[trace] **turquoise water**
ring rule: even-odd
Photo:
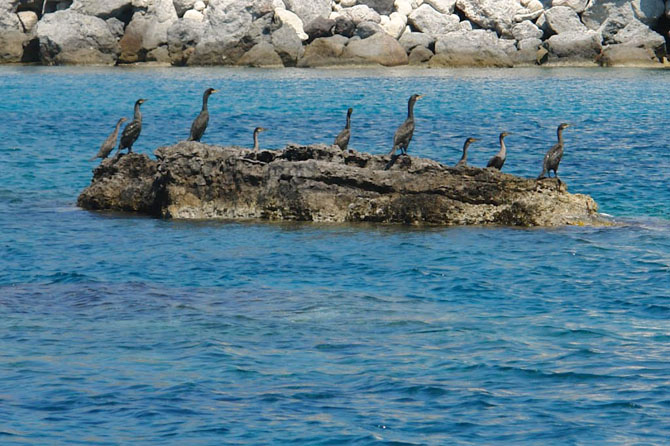
[[[670,217],[668,71],[598,70],[359,71],[184,69],[73,69],[2,67],[0,77],[0,444],[98,445],[135,444],[214,445],[223,444],[638,445],[667,444],[670,433]],[[130,117],[134,100],[144,96],[144,130],[134,149],[144,153],[186,137],[204,89],[211,85],[222,90],[210,100],[211,121],[204,142],[250,146],[252,128],[261,125],[272,130],[260,136],[263,147],[331,141],[344,124],[347,107],[354,106],[351,147],[377,153],[389,151],[393,130],[404,118],[407,97],[416,92],[427,96],[416,105],[417,129],[409,153],[455,164],[467,135],[483,139],[471,147],[470,162],[482,166],[497,149],[497,133],[509,130],[506,172],[535,177],[560,121],[576,124],[566,131],[566,154],[559,172],[571,191],[591,194],[620,225],[604,228],[517,229],[488,227],[410,228],[397,226],[165,221],[136,216],[86,212],[75,207],[77,193],[90,182],[93,163],[88,162],[120,116]]]

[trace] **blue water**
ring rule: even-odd
[[[670,436],[670,220],[668,104],[670,71],[620,70],[376,70],[82,69],[2,67],[0,76],[0,445],[47,445],[391,444],[396,445],[666,445]],[[143,133],[134,149],[143,153],[186,137],[204,89],[212,85],[222,90],[210,100],[211,122],[204,141],[249,146],[252,128],[261,125],[272,129],[260,137],[264,147],[282,147],[288,142],[331,142],[343,124],[347,107],[354,106],[352,147],[377,153],[388,151],[395,127],[404,119],[406,97],[415,92],[427,95],[417,106],[417,130],[409,152],[450,163],[458,161],[463,140],[470,135],[483,139],[471,149],[471,163],[481,166],[497,149],[497,132],[509,130],[507,172],[535,177],[560,121],[576,124],[566,131],[566,154],[559,171],[572,192],[589,193],[619,225],[528,230],[490,227],[412,228],[398,226],[166,221],[137,216],[86,212],[75,207],[77,194],[89,183],[94,163],[87,162],[120,116],[130,117],[135,99],[145,96]]]

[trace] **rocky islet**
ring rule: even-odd
[[[312,0],[0,0],[0,63],[37,62],[50,65],[75,64],[113,65],[146,62],[176,65],[218,65],[310,67],[352,65],[498,66],[503,67],[539,64],[560,65],[661,65],[664,59],[670,26],[670,1],[656,0]]]

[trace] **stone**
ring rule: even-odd
[[[237,65],[243,66],[260,67],[282,67],[283,63],[282,60],[275,50],[272,44],[265,42],[260,42],[254,46],[238,60]]]
[[[285,9],[277,8],[274,12],[275,21],[284,25],[292,26],[296,32],[299,37],[302,41],[310,39],[307,33],[305,33],[302,20],[294,13]]]
[[[12,29],[0,29],[0,63],[18,63],[23,61],[24,55],[24,46],[28,44],[29,39],[28,35],[20,31]]]
[[[354,34],[356,28],[356,24],[349,18],[345,16],[340,16],[335,19],[336,25],[335,24],[334,34],[344,36],[350,39]]]
[[[395,0],[394,4],[396,12],[397,12],[405,16],[408,16],[413,10],[410,0]]]
[[[161,64],[170,64],[171,60],[169,52],[167,46],[160,46],[152,50],[147,53],[146,58],[146,62],[153,62]]]
[[[104,20],[114,17],[112,18],[122,19],[123,17],[132,15],[132,8],[133,10],[132,0],[106,0],[102,1],[80,0],[74,0],[71,7],[68,9],[78,12],[82,14],[96,16]]]
[[[556,34],[560,34],[564,32],[586,32],[587,30],[586,26],[582,23],[577,13],[572,8],[565,6],[555,6],[545,11],[545,15],[548,27]]]
[[[119,43],[121,50],[120,62],[131,63],[145,60],[146,53],[162,45],[167,45],[168,41],[168,30],[178,18],[174,5],[172,0],[153,0],[146,10],[139,10],[133,14],[132,19],[125,29],[125,33]]]
[[[459,29],[460,18],[455,14],[448,15],[440,13],[431,6],[425,3],[410,14],[408,18],[408,23],[415,29],[420,32],[436,37]]]
[[[197,45],[201,40],[205,32],[205,24],[201,22],[186,20],[182,18],[175,22],[168,30],[168,50],[172,64],[180,66],[189,64],[189,61],[194,52]]]
[[[123,26],[125,26],[123,22],[116,18],[112,17],[105,21],[113,35],[118,39],[121,39],[125,31]]]
[[[284,0],[287,9],[295,13],[301,19],[303,23],[307,24],[319,17],[327,18],[332,10],[330,0]]]
[[[286,25],[284,25],[272,33],[272,44],[276,52],[280,57],[284,66],[289,67],[295,67],[304,52],[304,49],[301,41],[294,28]]]
[[[425,0],[423,3],[432,7],[437,11],[443,14],[452,15],[454,11],[456,0]]]
[[[357,0],[341,0],[339,4],[342,7],[352,7],[356,5],[357,4]]]
[[[206,4],[203,1],[199,0],[195,2],[193,8],[194,9],[199,12],[203,12],[206,8]]]
[[[376,23],[381,23],[381,15],[372,9],[365,5],[357,5],[350,8],[343,8],[340,12],[343,16],[349,19],[356,25],[362,22],[366,21],[370,21]]]
[[[435,42],[435,38],[427,34],[418,32],[405,32],[398,41],[408,53],[412,50],[418,46],[422,46],[429,49],[433,47]]]
[[[466,31],[471,31],[473,30],[473,26],[471,22],[467,20],[464,20],[459,23],[459,30]]]
[[[188,10],[195,9],[196,0],[173,0],[173,5],[178,16],[182,18]]]
[[[306,146],[290,145],[282,150],[266,150],[255,152],[249,149],[216,146],[184,141],[172,146],[157,148],[155,161],[142,153],[104,159],[94,171],[91,183],[78,197],[77,205],[85,209],[139,212],[157,217],[180,219],[253,219],[326,222],[366,222],[414,225],[471,225],[494,224],[526,227],[598,224],[605,221],[597,212],[597,204],[588,196],[568,193],[566,185],[552,179],[539,181],[514,176],[494,170],[471,167],[459,169],[448,167],[432,160],[408,156],[399,158],[390,169],[385,170],[390,158],[385,155],[373,155],[352,150],[344,152],[333,146],[319,145]]]
[[[485,29],[494,29],[500,36],[511,36],[511,29],[514,22],[514,18],[523,8],[517,0],[456,0],[456,7],[472,22]]]
[[[408,59],[408,65],[420,65],[428,62],[435,54],[429,49],[423,46],[418,46],[411,50]]]
[[[541,39],[544,33],[536,25],[529,21],[524,21],[514,25],[512,29],[512,36],[518,41],[534,38],[537,39]]]
[[[345,58],[359,59],[365,63],[375,63],[386,66],[391,66],[406,65],[408,62],[408,57],[406,52],[396,39],[395,39],[383,32],[375,34],[368,38],[357,41],[350,41],[346,47],[343,54]]]
[[[362,22],[358,24],[354,35],[360,37],[361,39],[365,39],[377,33],[384,32],[383,28],[378,24],[374,22]]]
[[[394,0],[358,0],[357,3],[359,5],[365,5],[369,7],[374,10],[381,15],[390,15],[394,10]]]
[[[194,20],[198,22],[202,22],[204,19],[204,15],[200,12],[194,9],[193,9],[186,11],[182,17],[186,20]]]
[[[115,65],[120,49],[116,39],[105,21],[97,17],[86,15],[70,10],[66,10],[44,15],[38,23],[36,31],[40,46],[40,60],[47,65],[82,64]]]
[[[0,0],[0,31],[20,31],[20,25],[16,11],[20,0]]]
[[[22,26],[23,32],[27,33],[31,33],[38,21],[38,17],[36,13],[32,11],[22,11],[17,14],[18,18]]]
[[[333,35],[335,30],[336,22],[335,20],[328,18],[319,17],[304,27],[304,32],[308,35],[307,44],[317,38],[324,37],[328,37]]]
[[[633,47],[648,48],[653,50],[659,54],[659,56],[665,55],[665,39],[659,34],[653,31],[641,22],[634,20],[624,25],[608,21],[601,30],[604,44],[622,44]]]
[[[569,7],[577,13],[583,13],[586,8],[590,0],[552,0],[552,7],[561,6]]]
[[[544,42],[544,46],[548,51],[550,56],[575,61],[594,61],[601,51],[601,41],[600,34],[594,31],[588,31],[586,32],[566,32],[552,36]]]
[[[298,67],[318,67],[338,65],[345,63],[341,58],[344,52],[345,47],[349,39],[341,35],[336,35],[326,38],[318,38],[305,47],[303,56],[298,60]]]
[[[583,23],[590,29],[597,30],[608,20],[613,20],[622,23],[627,23],[634,20],[638,20],[649,26],[654,26],[663,14],[664,10],[663,0],[592,0],[581,15]]]
[[[391,36],[397,39],[402,35],[406,25],[407,21],[407,17],[397,12],[394,12],[390,15],[388,23],[381,25],[384,31]]]
[[[458,31],[447,34],[438,38],[435,45],[435,55],[430,62],[430,66],[451,66],[455,67],[464,66],[509,67],[513,66],[512,60],[504,50],[495,32],[479,29],[470,31]]]
[[[660,61],[656,53],[652,50],[648,48],[619,44],[610,45],[603,49],[602,53],[598,61],[600,65],[609,67],[614,66],[658,66]]]
[[[528,38],[517,42],[517,51],[511,55],[512,60],[515,66],[520,65],[532,65],[537,64],[537,51],[541,48],[542,42],[539,38]],[[543,48],[545,52],[547,50]]]

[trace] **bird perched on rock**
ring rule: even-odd
[[[116,125],[114,130],[106,139],[101,146],[96,156],[92,157],[89,161],[93,161],[98,158],[104,159],[107,158],[116,145],[116,142],[121,124],[128,119],[124,117],[119,119]]]
[[[457,164],[456,163],[455,167],[466,167],[467,165],[467,152],[470,145],[474,142],[478,141],[478,139],[470,137],[471,138],[467,138],[464,144],[463,149],[463,153],[461,158]]]
[[[207,127],[209,119],[208,104],[209,96],[213,93],[217,92],[218,90],[211,88],[207,88],[204,93],[202,100],[202,106],[201,111],[192,124],[188,141],[200,141]]]
[[[260,132],[268,131],[267,130],[267,129],[262,127],[259,127],[255,128],[253,133],[254,145],[253,150],[255,151],[259,151],[259,143],[258,136]]]
[[[398,148],[400,149],[403,155],[407,153],[407,149],[411,141],[415,127],[414,118],[414,107],[417,100],[421,99],[423,95],[414,94],[409,98],[408,105],[408,115],[404,123],[399,126],[394,135],[393,149],[388,154],[393,156]]]
[[[564,151],[563,130],[571,125],[566,123],[561,123],[557,129],[557,136],[558,142],[548,150],[543,160],[543,165],[541,174],[537,178],[538,180],[544,178],[553,170],[556,177],[560,183],[560,180],[557,175],[557,170],[561,161]]]
[[[353,112],[353,108],[349,108],[347,112],[346,124],[344,128],[337,136],[334,141],[334,145],[339,146],[341,150],[347,150],[350,137],[351,133],[350,129],[351,123],[351,116]]]
[[[500,145],[500,149],[498,153],[487,162],[487,167],[491,167],[496,169],[501,170],[506,160],[506,147],[503,139],[511,133],[506,132],[502,132],[499,136]]]
[[[134,118],[130,123],[126,125],[122,133],[119,146],[117,153],[126,148],[128,149],[128,153],[132,153],[132,146],[139,136],[142,128],[142,116],[140,111],[140,107],[147,99],[140,99],[136,101],[134,109]]]

